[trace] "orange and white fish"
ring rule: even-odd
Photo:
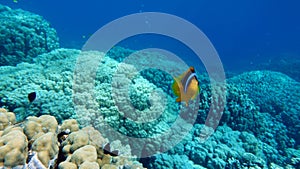
[[[172,89],[175,95],[179,97],[176,100],[176,102],[185,102],[187,107],[188,105],[189,100],[195,99],[198,94],[199,94],[200,90],[199,84],[195,71],[194,67],[190,67],[188,70],[179,76],[174,78],[174,81],[172,85]]]

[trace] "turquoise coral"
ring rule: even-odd
[[[24,61],[31,62],[33,58],[40,54],[48,52],[59,47],[58,38],[56,34],[56,30],[51,27],[49,23],[40,16],[24,10],[18,9],[11,9],[7,7],[0,5],[0,23],[1,21],[0,30],[0,49],[1,47],[0,56],[0,65],[16,65]]]

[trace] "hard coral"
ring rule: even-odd
[[[0,108],[0,131],[5,129],[6,127],[15,123],[16,123],[16,119],[14,113],[11,112],[7,112],[7,110],[3,108]]]
[[[1,6],[0,19],[1,24],[0,27],[0,65],[15,65],[23,61],[30,62],[33,58],[42,53],[48,52],[59,47],[58,40],[55,29],[51,28],[49,23],[44,19],[40,16],[20,9],[16,9],[16,10]]]
[[[25,123],[24,124],[24,132],[30,141],[32,139],[36,139],[40,136],[48,132],[50,132],[55,133],[57,129],[58,125],[57,121],[56,121],[55,117],[48,115],[43,115],[39,117],[33,117],[35,116],[28,117]]]
[[[118,150],[120,152],[120,156],[113,157],[109,154],[105,154],[103,148],[109,141],[103,137],[100,132],[96,130],[92,127],[86,127],[78,131],[73,132],[68,136],[66,140],[62,142],[62,152],[64,155],[65,160],[58,165],[61,169],[70,167],[71,168],[75,166],[82,168],[87,167],[102,167],[106,165],[119,167],[124,166],[138,166],[142,169],[142,165],[136,161],[131,156],[130,147],[121,145],[121,141],[114,141],[111,143],[111,147],[110,151],[114,150]]]
[[[0,167],[3,166],[8,168],[15,167],[21,165],[25,165],[26,160],[27,156],[27,146],[28,142],[26,137],[20,129],[16,128],[10,128],[10,130],[3,133],[0,137]]]
[[[46,114],[54,116],[60,124],[64,119],[69,119],[74,113],[72,98],[72,86],[73,68],[76,62],[76,58],[81,51],[72,49],[57,49],[48,53],[42,54],[33,59],[35,61],[32,64],[23,62],[14,67],[12,66],[2,66],[0,70],[0,74],[7,78],[4,80],[0,81],[0,105],[6,107],[16,113],[17,120],[21,121],[29,116],[38,116]],[[31,91],[36,91],[37,95],[37,99],[30,104],[26,97]]]
[[[51,132],[47,132],[47,133],[41,136],[35,140],[32,146],[32,151],[38,152],[37,153],[38,159],[42,162],[44,166],[48,167],[50,163],[50,160],[54,159],[58,153],[58,145],[57,138],[55,134]]]
[[[77,168],[76,164],[69,162],[65,161],[61,163],[60,163],[58,167],[60,169],[77,169]]]
[[[228,82],[234,84],[248,96],[259,108],[259,112],[270,114],[274,119],[274,123],[281,123],[285,125],[287,130],[286,134],[287,134],[296,140],[296,144],[300,145],[300,139],[298,136],[300,117],[299,113],[300,109],[300,105],[299,101],[300,95],[300,83],[292,79],[286,75],[278,72],[270,71],[252,71],[243,73],[228,80]],[[274,124],[274,126],[278,126]],[[287,142],[284,144],[288,144]]]
[[[79,125],[75,119],[67,119],[66,121],[65,119],[59,129],[58,133],[63,132],[67,132],[65,133],[71,132],[75,132],[79,130]]]
[[[80,169],[99,169],[99,165],[97,164],[99,163],[86,161],[84,162],[80,165]]]
[[[73,153],[70,159],[70,162],[74,163],[78,166],[79,166],[83,163],[87,161],[90,162],[96,162],[97,158],[97,152],[95,147],[90,145],[85,145],[85,146],[78,149]]]
[[[82,147],[88,144],[89,142],[89,138],[87,134],[85,132],[81,131],[77,131],[70,134],[67,138],[62,144],[63,148],[63,151],[67,157],[70,153],[71,154],[77,150],[77,149]]]

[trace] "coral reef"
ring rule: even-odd
[[[229,79],[228,82],[236,85],[240,90],[244,91],[259,108],[260,113],[261,112],[270,114],[275,121],[269,124],[277,125],[273,123],[280,123],[284,124],[287,129],[287,134],[294,139],[299,146],[300,141],[299,134],[299,130],[300,116],[298,112],[300,111],[300,105],[299,101],[300,95],[300,83],[283,74],[278,72],[266,71],[254,71],[252,72],[247,72]]]
[[[299,145],[293,139],[297,140],[298,127],[297,122],[299,125],[297,113],[299,108],[299,96],[297,91],[299,84],[286,76],[273,72],[249,72],[250,76],[237,76],[228,80],[229,84],[226,85],[227,100],[220,124],[229,126],[230,128],[241,132],[239,139],[234,141],[231,137],[225,138],[218,138],[227,142],[230,141],[230,148],[241,140],[246,143],[238,150],[234,150],[232,153],[237,155],[232,158],[227,151],[222,148],[216,153],[224,153],[225,160],[212,159],[212,161],[207,161],[207,157],[202,153],[208,151],[207,147],[201,148],[201,151],[191,151],[193,154],[186,154],[189,159],[197,164],[200,164],[209,168],[220,168],[236,166],[237,167],[256,166],[262,168],[267,166],[275,168],[276,164],[289,166],[293,163],[287,161],[295,158],[287,157],[285,150],[289,147],[293,147]],[[200,102],[200,106],[198,114],[197,123],[204,123],[209,109],[212,96],[210,89],[209,81],[205,75],[200,75],[199,79],[203,80],[201,85]],[[270,110],[262,111],[261,107],[266,106],[272,107],[281,104],[290,107],[286,110],[291,117],[276,116],[276,114],[269,113]],[[151,161],[163,168],[169,165],[174,165],[174,159],[159,155]],[[144,77],[158,86],[168,81],[168,76],[158,81],[151,81],[151,77],[146,74]],[[172,150],[177,152],[173,154],[182,154],[187,148],[180,144]],[[162,74],[164,73],[156,70],[150,70],[151,74]],[[271,76],[263,81],[256,79],[261,77],[263,73],[264,77]],[[267,102],[273,99],[279,100],[274,104]],[[202,163],[200,158],[194,158],[197,156],[203,157]],[[263,84],[267,89],[263,88],[258,84]],[[290,92],[286,98],[286,90]],[[208,144],[212,144],[214,141],[208,141]],[[292,98],[292,103],[287,101]],[[151,163],[147,166],[155,166]],[[166,161],[160,164],[159,161]],[[274,84],[274,80],[279,82]],[[294,130],[292,139],[291,134]],[[208,155],[210,157],[217,155]],[[162,158],[165,160],[158,160]],[[170,93],[168,90],[166,93]],[[288,120],[282,120],[288,118]],[[275,79],[271,77],[276,77]],[[291,122],[293,117],[293,122]]]
[[[117,150],[123,155],[114,157],[108,154],[105,154],[105,152],[102,148],[109,142],[108,139],[103,138],[103,136],[96,130],[92,127],[86,127],[76,132],[73,132],[68,136],[66,140],[62,142],[62,152],[64,156],[62,158],[64,159],[59,166],[60,168],[75,167],[82,167],[99,168],[99,166],[103,168],[108,167],[128,166],[126,167],[135,166],[142,168],[142,165],[139,163],[134,161],[135,158],[131,155],[131,150],[129,146],[123,146],[120,141],[114,141],[110,143],[111,147],[110,151]]]
[[[176,169],[180,169],[195,168],[193,162],[189,160],[187,156],[185,155],[179,155],[175,154],[175,155],[164,154],[160,154],[150,158],[150,160],[146,162],[149,163],[149,166],[147,166],[148,168],[163,169],[171,169],[169,168]]]
[[[142,164],[137,161],[135,157],[131,155],[131,150],[129,146],[123,146],[120,141],[111,141],[111,150],[118,149],[123,156],[112,156],[103,150],[104,145],[108,143],[108,140],[102,137],[100,133],[92,127],[86,127],[80,130],[77,122],[71,119],[64,121],[62,125],[58,125],[56,119],[52,116],[44,115],[38,118],[31,116],[24,122],[17,124],[19,127],[11,125],[4,128],[0,133],[0,168],[6,167],[9,168],[27,168],[25,167],[42,169],[58,167],[59,168],[86,168],[90,169],[107,168],[116,168],[125,167],[134,169],[135,168],[143,168]],[[64,133],[64,139],[60,138],[60,132]],[[1,112],[9,113],[5,109],[1,109]],[[0,122],[3,127],[6,122]],[[54,128],[59,128],[59,130],[54,130]],[[35,130],[31,129],[33,128],[38,128]],[[10,112],[14,116],[12,112]]]
[[[39,116],[45,114],[55,116],[59,123],[66,119],[72,118],[77,119],[82,126],[87,126],[91,124],[104,131],[103,134],[108,133],[110,131],[102,126],[103,120],[113,126],[115,130],[127,135],[145,137],[163,132],[167,128],[161,126],[169,126],[176,120],[177,108],[178,106],[173,99],[160,89],[139,75],[133,66],[125,63],[121,64],[99,52],[81,52],[77,50],[65,49],[58,49],[34,58],[34,64],[24,63],[19,64],[15,67],[4,66],[0,68],[0,72],[7,77],[5,81],[0,81],[0,106],[8,108],[16,113],[18,121],[20,121],[28,116]],[[89,58],[101,60],[95,77],[95,85],[91,92],[87,88],[85,83],[77,86],[73,86],[73,82],[74,66],[79,67],[88,61],[76,62],[77,56],[82,56],[87,59]],[[27,99],[27,94],[35,90],[37,94],[37,99],[31,103]],[[150,122],[137,124],[131,120],[137,120],[142,121],[150,118]],[[124,90],[124,85],[128,86],[130,92],[126,96],[127,90]],[[92,77],[85,76],[83,78],[92,79]],[[84,72],[86,69],[80,69],[79,72]],[[151,119],[155,119],[159,117],[156,121],[151,121]],[[74,95],[72,99],[72,91]]]
[[[56,34],[56,30],[50,27],[50,24],[41,17],[41,16],[19,9],[14,10],[4,6],[0,5],[0,23],[1,21],[0,30],[0,66],[9,65],[13,66],[24,61],[31,62],[33,58],[40,54],[48,52],[59,47],[58,38]]]
[[[35,64],[31,64],[24,62],[19,64],[15,67],[5,66],[0,67],[1,74],[6,77],[6,80],[0,82],[0,106],[5,107],[15,113],[18,121],[25,119],[28,116],[38,116],[46,114],[55,116],[58,122],[60,123],[65,119],[70,118],[74,113],[73,105],[71,96],[72,94],[72,78],[73,74],[72,72],[74,65],[76,62],[76,57],[79,53],[79,50],[59,49],[46,54],[42,54],[34,59]],[[31,104],[27,99],[27,95],[33,91],[36,91],[37,97]]]
[[[286,161],[294,159],[291,156],[295,156],[299,157],[299,153],[297,156],[297,150],[291,149],[284,152],[287,153],[291,153],[290,157],[280,156],[279,151],[274,147],[272,147],[256,138],[254,135],[247,132],[243,132],[235,131],[225,125],[223,126],[219,126],[213,135],[204,143],[199,143],[198,138],[199,133],[204,126],[202,125],[196,124],[194,128],[189,135],[185,139],[172,149],[164,154],[158,155],[142,160],[146,167],[153,168],[207,168],[211,169],[232,168],[246,168],[250,167],[257,168],[272,168],[272,166],[279,166],[275,164],[281,163],[282,166]],[[290,162],[284,165],[288,166],[295,165]]]
[[[300,168],[300,114],[300,86],[298,82],[279,72],[267,71],[258,71],[246,72],[239,75],[231,73],[225,87],[216,85],[213,91],[207,74],[198,74],[201,90],[200,96],[189,105],[195,105],[197,111],[194,115],[190,109],[175,102],[175,97],[170,87],[175,77],[187,69],[183,66],[178,66],[178,60],[171,60],[160,53],[130,50],[120,47],[114,47],[106,54],[96,51],[83,51],[68,49],[57,49],[59,45],[55,30],[40,16],[29,12],[0,5],[0,73],[4,78],[0,83],[0,134],[0,168],[20,168],[99,169],[143,169],[141,162],[147,167],[162,169],[166,168],[182,169],[193,168],[197,169],[246,168]],[[277,62],[269,63],[261,67],[285,73],[299,81],[299,60],[283,58]],[[206,119],[213,101],[220,101],[221,92],[226,92],[226,101],[219,104],[211,111],[216,118],[221,109],[220,105],[225,104],[220,123],[215,119]],[[201,124],[206,123],[213,126],[219,124],[219,126],[207,140],[203,141],[200,137],[214,130]],[[27,100],[27,95],[32,92],[37,92],[37,98],[33,101]],[[144,157],[139,162],[136,157]]]
[[[282,167],[298,168],[300,159],[299,147],[299,83],[278,72],[264,71],[254,71],[231,77],[227,82],[226,89],[218,86],[215,94],[211,92],[210,80],[206,74],[197,74],[200,80],[201,92],[199,96],[199,108],[197,117],[179,104],[175,102],[175,98],[170,87],[174,76],[182,73],[186,68],[178,66],[178,62],[166,59],[161,54],[148,52],[139,52],[114,46],[104,57],[104,53],[93,51],[83,51],[68,49],[58,49],[58,41],[55,30],[40,16],[21,10],[14,10],[0,5],[1,34],[0,39],[0,72],[5,78],[0,84],[0,107],[5,107],[13,113],[0,108],[0,166],[9,167],[17,167],[26,165],[26,159],[30,168],[49,168],[54,166],[61,169],[72,168],[143,168],[141,163],[137,162],[134,154],[140,155],[146,152],[167,152],[140,160],[149,168],[277,168]],[[213,130],[198,124],[205,123],[212,101],[219,98],[214,96],[226,91],[227,100],[220,124],[215,133],[204,143],[199,142],[202,127],[209,131]],[[37,92],[37,98],[32,102],[27,101],[27,93]],[[153,140],[144,140],[137,142],[130,138],[156,138]],[[169,130],[169,135],[159,137]],[[194,121],[188,121],[195,118],[197,124],[193,125]],[[145,62],[142,57],[151,58]],[[218,112],[219,106],[212,112]],[[119,157],[111,152],[118,152]],[[213,124],[217,121],[209,120]],[[109,150],[105,149],[109,144]],[[130,55],[131,59],[126,59]]]

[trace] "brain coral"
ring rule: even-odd
[[[23,61],[31,62],[33,58],[40,54],[48,52],[54,49],[59,47],[58,40],[55,29],[51,28],[49,23],[40,16],[23,10],[19,9],[14,10],[4,6],[0,6],[0,23],[1,21],[0,30],[0,65],[15,65]]]

